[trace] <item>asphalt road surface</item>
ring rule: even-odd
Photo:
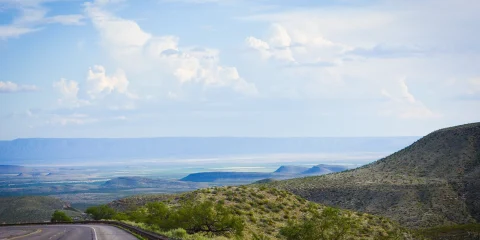
[[[16,239],[21,240],[137,240],[136,237],[125,231],[116,227],[108,225],[70,225],[42,225],[20,226],[16,226],[0,227],[0,240],[12,240]]]

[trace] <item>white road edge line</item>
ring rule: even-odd
[[[93,230],[94,234],[94,240],[97,240],[97,236],[96,231],[94,227],[89,227]]]

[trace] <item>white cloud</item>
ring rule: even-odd
[[[303,28],[303,24],[292,26],[291,23],[285,23],[272,23],[265,38],[261,39],[252,36],[246,37],[246,42],[247,46],[258,51],[263,60],[267,59],[276,60],[286,63],[294,63],[294,66],[301,66],[314,65],[320,63],[327,63],[336,64],[341,58],[343,53],[350,48],[342,43],[335,43],[324,38],[322,34],[317,30],[313,30],[309,28]]]
[[[270,49],[270,45],[266,42],[260,39],[251,36],[246,38],[246,41],[249,46],[255,49],[260,51],[263,50],[268,50]]]
[[[175,95],[176,99],[187,98],[193,96],[202,96],[208,93],[208,89],[222,87],[232,89],[238,93],[246,95],[256,95],[257,90],[254,84],[248,82],[239,75],[237,68],[220,64],[218,50],[199,47],[179,47],[179,38],[175,36],[156,36],[146,32],[134,21],[121,18],[105,10],[101,4],[95,3],[86,3],[85,11],[100,34],[104,46],[119,65],[129,73],[142,75],[142,77],[156,81],[164,87],[156,94],[163,94],[165,98],[170,98]]]
[[[25,34],[37,31],[38,29],[30,28],[26,27],[12,26],[0,26],[0,39],[5,39],[14,37],[18,37]]]
[[[408,87],[406,84],[405,79],[406,78],[404,78],[399,81],[402,97],[403,98],[409,103],[415,103],[416,101],[413,95],[409,92]]]
[[[81,20],[85,19],[83,15],[75,14],[71,14],[73,15],[59,15],[51,17],[45,18],[44,22],[45,21],[47,23],[58,23],[64,25],[82,25],[85,23]]]
[[[126,94],[129,92],[127,91],[129,82],[123,70],[118,69],[116,73],[110,76],[106,76],[106,71],[104,67],[99,65],[95,65],[94,67],[89,69],[88,74],[87,81],[86,79],[87,85],[87,93],[90,97],[90,98],[94,99],[102,95],[109,94],[115,91],[119,93]]]
[[[393,88],[391,92],[386,90],[387,89],[382,89],[380,93],[388,100],[380,112],[381,115],[388,116],[394,116],[405,119],[420,119],[435,118],[440,117],[440,114],[435,113],[427,107],[421,102],[415,99],[415,98],[409,91],[405,78],[401,78]]]
[[[342,54],[350,48],[340,43],[335,43],[324,38],[320,31],[303,26],[310,21],[301,22],[297,25],[292,25],[287,21],[283,21],[277,18],[278,22],[272,22],[264,37],[260,39],[252,36],[245,38],[246,45],[255,51],[260,57],[260,61],[266,73],[262,75],[262,79],[265,83],[264,87],[268,89],[268,93],[269,97],[282,98],[289,96],[296,98],[329,98],[339,94],[337,91],[344,85],[342,72],[339,68],[343,63],[343,58]]]
[[[94,3],[86,3],[85,11],[101,34],[105,45],[109,45],[113,44],[117,48],[126,48],[122,50],[129,50],[129,48],[140,47],[144,45],[151,37],[151,35],[142,31],[138,24],[136,22],[119,18],[106,11],[105,11],[100,7],[104,4],[96,2]]]
[[[162,0],[160,1],[167,2],[176,2],[187,3],[198,4],[215,3],[223,3],[232,2],[236,0]]]
[[[1,0],[0,4],[5,4],[8,8],[12,8],[18,11],[19,15],[15,17],[11,23],[1,26],[0,27],[0,38],[5,39],[16,37],[29,33],[41,30],[46,24],[54,24],[56,23],[64,25],[82,25],[84,16],[79,14],[63,15],[56,15],[49,17],[45,17],[49,10],[43,6],[44,2],[50,2],[46,0],[18,1],[14,0]]]
[[[121,3],[127,1],[125,0],[94,0],[94,3],[99,6],[102,6],[110,4]]]
[[[403,77],[396,82],[395,87],[393,90],[396,94],[390,94],[386,89],[382,89],[381,91],[381,95],[392,101],[399,102],[403,103],[404,102],[413,104],[416,103],[415,97],[409,92],[409,89],[406,83],[406,79],[407,78]]]
[[[78,82],[77,82],[73,80],[68,80],[64,78],[61,78],[60,80],[53,83],[52,86],[54,88],[60,93],[61,97],[57,100],[58,104],[62,106],[73,107],[78,107],[88,105],[91,103],[89,101],[84,99],[80,99],[78,96],[80,90]]]
[[[36,91],[39,89],[34,85],[19,85],[15,83],[9,81],[3,82],[5,81],[0,81],[0,93],[8,93],[23,92],[27,92]]]
[[[271,28],[271,32],[269,41],[272,46],[275,47],[287,47],[291,46],[292,42],[292,40],[289,34],[285,28],[282,25],[278,24],[272,24]]]
[[[63,99],[72,100],[76,100],[79,90],[78,83],[75,81],[71,80],[67,80],[63,78],[58,81],[53,83],[53,87],[57,89],[61,94]]]
[[[267,14],[261,14],[240,18],[250,24],[267,23],[271,27],[264,29],[263,34],[247,37],[244,42],[252,51],[244,54],[247,62],[257,78],[251,78],[262,91],[272,98],[316,99],[341,99],[361,109],[370,109],[369,115],[381,114],[403,119],[429,119],[447,116],[445,104],[439,102],[460,99],[459,92],[466,96],[465,86],[470,88],[468,99],[479,99],[471,94],[477,89],[473,81],[467,82],[468,76],[478,73],[478,68],[473,67],[472,62],[478,62],[478,42],[480,36],[473,25],[479,20],[477,12],[480,6],[480,2],[464,1],[454,4],[450,1],[439,1],[423,0],[415,3],[413,9],[411,4],[393,1],[382,1],[368,4],[360,7],[343,4],[335,6],[302,8],[273,13],[270,9]],[[439,88],[439,82],[452,77],[462,79],[449,88]],[[408,81],[398,80],[397,76],[409,76]],[[379,94],[384,97],[384,102],[379,102]]]
[[[128,91],[129,82],[123,70],[119,68],[113,75],[107,75],[106,69],[100,65],[96,65],[88,70],[87,77],[84,82],[79,83],[73,80],[67,80],[63,78],[58,81],[53,83],[53,87],[60,91],[61,97],[58,101],[61,105],[66,105],[72,107],[78,107],[93,104],[99,101],[103,101],[108,95],[112,95],[113,93],[117,93],[129,101],[139,98],[136,95]],[[118,101],[124,101],[116,97],[115,102],[115,106],[119,104]],[[131,102],[128,102],[127,105],[131,105]]]

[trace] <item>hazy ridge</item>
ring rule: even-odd
[[[340,152],[394,152],[418,139],[418,137],[373,137],[341,138],[337,137],[311,138],[257,138],[235,137],[165,137],[163,138],[113,138],[109,139],[95,138],[91,139],[71,138],[60,139],[46,138],[19,139],[8,141],[0,141],[0,161],[28,160],[89,159],[122,159],[149,158],[217,156],[251,154],[292,153],[317,153]]]

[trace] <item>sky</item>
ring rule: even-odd
[[[64,137],[114,137],[205,136],[299,137],[330,136],[421,136],[440,128],[480,121],[480,1],[474,0],[150,0],[139,1],[126,0],[0,0],[0,139]]]

